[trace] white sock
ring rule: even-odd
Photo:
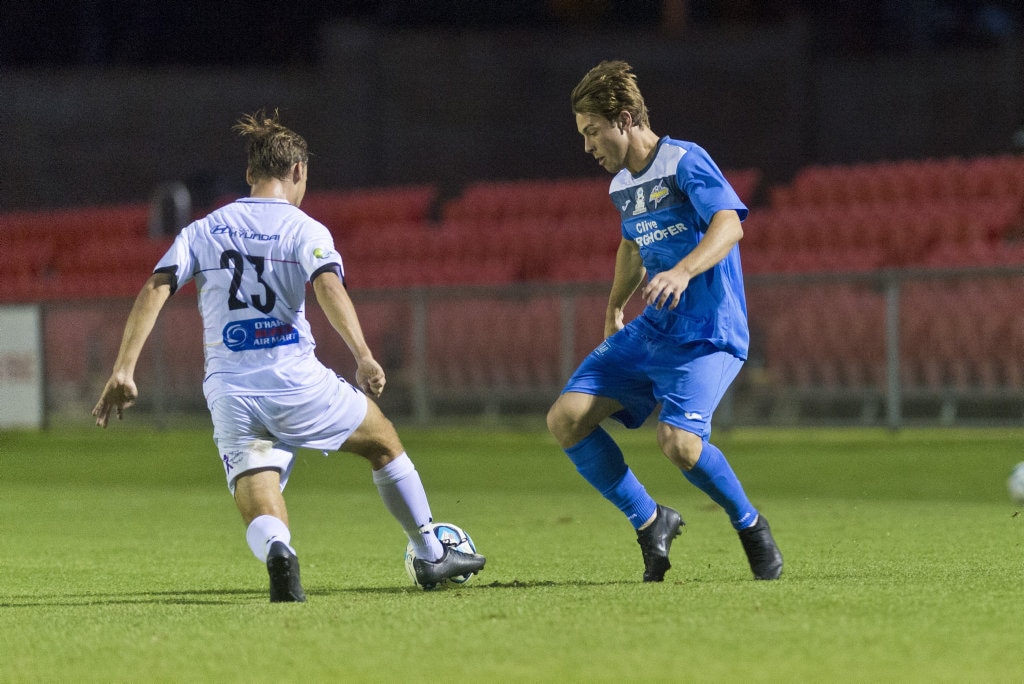
[[[655,509],[655,512],[636,530],[639,531],[643,530],[649,527],[656,520],[657,516],[657,509]]]
[[[431,562],[440,558],[443,552],[443,547],[433,533],[432,518],[428,501],[419,476],[410,458],[404,452],[378,471],[372,471],[373,481],[377,488],[386,508],[400,524],[414,546],[417,557]]]
[[[288,528],[283,521],[276,517],[269,515],[260,515],[251,522],[246,531],[246,540],[255,557],[262,562],[266,562],[270,545],[276,541],[282,541],[294,554],[294,550],[290,545],[291,534]]]

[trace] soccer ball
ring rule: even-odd
[[[470,536],[460,527],[452,523],[443,522],[434,524],[432,531],[443,545],[448,546],[465,553],[476,553],[476,547]],[[409,542],[406,548],[404,559],[406,572],[414,585],[418,585],[413,564],[415,553],[413,543]],[[471,573],[451,578],[447,582],[461,585],[467,583],[476,573]]]
[[[1016,465],[1012,470],[1007,481],[1007,487],[1009,495],[1014,504],[1024,506],[1024,461]]]

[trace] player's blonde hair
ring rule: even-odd
[[[261,109],[254,113],[243,115],[231,129],[247,139],[246,146],[248,161],[248,171],[253,180],[268,178],[282,179],[286,177],[293,164],[297,162],[308,163],[309,156],[307,143],[303,137],[281,124],[279,118],[279,112],[276,108],[271,116]]]
[[[587,73],[572,91],[571,100],[574,114],[593,114],[602,116],[610,121],[614,121],[623,110],[629,112],[635,125],[645,128],[650,127],[647,107],[638,87],[636,77],[628,63],[620,60],[606,61],[601,62]]]

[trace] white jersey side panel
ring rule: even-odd
[[[334,263],[342,269],[341,256],[335,251],[332,236],[324,226],[284,200],[245,198],[223,207],[183,228],[155,270],[175,270],[179,286],[194,278],[197,284],[199,309],[203,320],[205,361],[204,393],[209,401],[224,394],[259,395],[291,393],[316,384],[329,372],[314,356],[315,344],[304,312],[306,284],[313,273]]]

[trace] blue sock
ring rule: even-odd
[[[715,446],[705,440],[700,457],[692,470],[682,472],[689,481],[704,492],[726,511],[733,526],[737,530],[743,529],[753,524],[757,516],[757,511],[747,497],[740,482],[722,452]]]
[[[634,528],[638,528],[654,515],[657,505],[625,463],[621,449],[603,428],[599,427],[577,444],[564,450],[582,477],[625,514]]]

